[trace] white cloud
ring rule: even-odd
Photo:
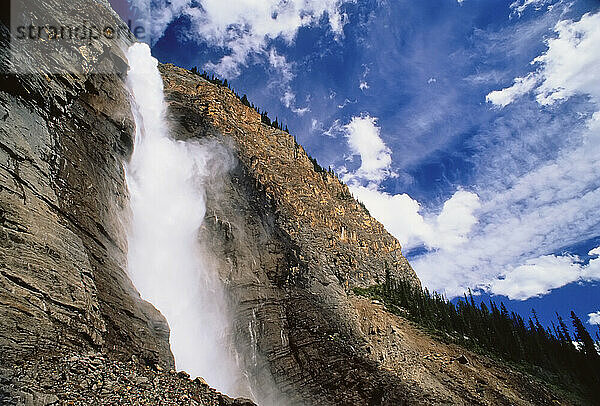
[[[446,250],[454,249],[467,242],[467,235],[478,221],[475,212],[482,207],[477,194],[459,189],[453,196],[444,203],[442,210],[437,219],[436,235],[435,239],[438,243],[433,245]]]
[[[600,256],[600,247],[596,247],[588,252],[588,255],[593,257],[594,256]]]
[[[268,59],[270,66],[278,72],[281,79],[279,81],[275,82],[278,89],[282,94],[280,100],[285,107],[294,110],[295,106],[296,96],[291,87],[290,83],[294,77],[292,70],[292,64],[287,61],[285,56],[278,54],[274,48],[270,48]]]
[[[287,84],[294,78],[294,74],[292,72],[292,64],[286,60],[285,56],[278,54],[274,47],[269,50],[268,58],[270,66],[278,70],[281,74],[282,80]]]
[[[511,15],[516,14],[520,17],[523,13],[528,7],[533,7],[537,10],[541,9],[542,7],[551,2],[552,1],[546,0],[516,0],[509,6],[512,11]]]
[[[592,259],[587,265],[574,255],[552,255],[568,246],[596,236],[600,220],[597,214],[600,208],[600,111],[591,116],[587,115],[565,134],[564,122],[539,127],[545,132],[549,131],[546,139],[533,135],[532,140],[570,138],[564,149],[547,154],[533,164],[523,141],[534,128],[520,124],[512,130],[517,147],[500,150],[500,157],[482,155],[484,164],[492,158],[506,164],[514,164],[521,172],[502,172],[476,178],[474,192],[457,191],[443,206],[438,214],[425,213],[418,201],[405,194],[392,195],[380,190],[379,183],[391,173],[386,159],[373,159],[379,175],[368,178],[342,170],[343,179],[350,182],[351,190],[403,245],[405,250],[424,245],[429,251],[411,261],[423,283],[430,288],[444,292],[450,297],[461,295],[468,288],[479,288],[518,299],[539,296],[571,282],[600,280],[600,259]],[[488,101],[500,106],[506,106],[527,92],[535,92],[539,105],[552,104],[576,94],[589,95],[592,102],[600,100],[598,89],[600,78],[590,66],[591,61],[599,61],[600,49],[590,49],[590,39],[596,39],[600,24],[592,24],[598,17],[587,15],[577,22],[569,21],[556,24],[558,36],[547,41],[548,50],[533,62],[535,71],[515,80],[512,87],[488,94]],[[351,149],[358,156],[359,145],[365,145],[386,157],[391,155],[383,142],[369,145],[368,140],[382,140],[375,119],[367,117],[355,117],[357,126],[351,130],[349,125],[330,128],[329,133],[343,127],[346,132],[362,134]],[[507,135],[491,131],[487,136],[506,147]],[[525,123],[530,117],[516,111],[515,122]],[[599,249],[590,251],[590,255],[600,254]]]
[[[438,215],[426,215],[422,213],[420,203],[406,194],[391,195],[379,189],[379,184],[385,179],[396,174],[391,171],[391,151],[385,144],[381,137],[381,130],[377,125],[377,118],[364,114],[352,118],[348,124],[342,126],[338,120],[323,134],[331,136],[341,132],[346,138],[351,151],[355,155],[360,155],[362,165],[354,172],[348,172],[345,166],[337,170],[345,182],[349,183],[350,190],[357,199],[365,204],[373,216],[385,225],[388,230],[399,240],[405,250],[423,244],[432,249],[454,250],[468,240],[467,236],[478,220],[474,213],[481,207],[477,194],[461,190],[456,191],[444,204]]]
[[[281,102],[288,108],[292,107],[291,106],[295,101],[295,95],[292,91],[288,90],[287,91],[286,90],[281,98]]]
[[[427,82],[428,84],[432,84],[437,82],[437,79],[433,77],[432,77],[428,79]]]
[[[571,282],[600,280],[600,259],[592,259],[587,265],[574,255],[552,255],[565,247],[596,236],[600,220],[597,214],[600,208],[600,111],[565,134],[565,126],[541,127],[554,139],[571,138],[564,149],[543,158],[520,173],[492,173],[477,179],[475,190],[478,194],[460,191],[445,203],[440,215],[424,214],[418,202],[406,195],[393,196],[380,191],[375,183],[365,187],[355,183],[351,190],[408,250],[422,244],[429,249],[427,253],[411,260],[412,264],[425,286],[445,293],[450,297],[461,295],[468,288],[479,288],[518,299],[542,295]],[[576,94],[588,94],[593,102],[600,100],[597,89],[600,79],[593,69],[588,69],[591,61],[600,56],[600,48],[591,50],[588,43],[600,26],[589,23],[597,18],[587,15],[578,22],[564,22],[555,26],[563,33],[547,42],[548,50],[535,61],[535,71],[516,80],[511,88],[488,95],[488,100],[500,106],[506,106],[528,91],[536,91],[538,104],[552,104]],[[517,149],[508,148],[505,134],[492,132],[488,136],[505,146],[500,152],[500,163],[527,166],[531,157],[523,147],[523,139],[530,135],[520,132],[534,130],[522,125],[514,129]],[[568,74],[571,69],[583,77]],[[600,253],[599,249],[591,251],[590,255]],[[525,115],[520,122],[526,122],[529,117]]]
[[[600,13],[595,14],[585,14],[578,22],[568,21],[561,21],[556,25],[555,30],[558,34],[558,38],[553,39],[548,42],[548,51],[533,61],[544,65],[541,74],[544,79],[541,85],[536,90],[538,103],[546,105],[551,104],[558,100],[563,100],[577,94],[589,94],[596,103],[600,102],[600,81],[598,77],[598,68],[600,64]]]
[[[355,197],[366,205],[372,215],[386,226],[388,230],[399,240],[405,250],[423,244],[429,248],[453,251],[469,240],[467,236],[478,220],[475,214],[481,205],[477,194],[459,189],[444,203],[439,215],[426,215],[422,213],[420,203],[406,194],[391,195],[379,189],[379,184],[385,179],[396,174],[391,171],[391,151],[382,140],[376,118],[366,114],[352,118],[348,124],[342,126],[338,120],[323,134],[331,136],[341,132],[346,138],[351,152],[361,157],[361,165],[355,172],[350,172],[344,167],[337,169],[343,180],[348,183],[351,191]]]
[[[426,241],[429,242],[433,240],[434,233],[432,225],[428,223],[420,212],[421,208],[419,203],[406,194],[401,194],[391,195],[385,192],[379,190],[375,187],[367,187],[356,185],[351,185],[350,189],[355,198],[365,204],[372,216],[384,224],[387,230],[398,239],[404,249],[408,249]]]
[[[311,132],[317,130],[315,129],[321,128],[322,130],[322,125],[317,119],[313,118],[311,120]]]
[[[479,199],[475,193],[462,190],[458,190],[445,202],[441,211],[437,216],[427,216],[421,213],[421,207],[419,203],[406,194],[391,195],[378,189],[374,186],[367,187],[356,185],[350,185],[350,190],[357,199],[365,204],[373,216],[386,226],[387,230],[399,240],[404,250],[410,249],[422,244],[432,249],[454,250],[467,241],[467,236],[472,228],[478,221],[475,215],[480,206]]]
[[[498,91],[493,91],[486,96],[486,101],[501,107],[504,107],[513,102],[517,98],[531,91],[535,87],[539,80],[537,76],[531,73],[527,75],[528,76],[515,78],[512,86]]]
[[[352,154],[361,156],[361,165],[355,173],[347,174],[344,180],[347,182],[355,182],[361,179],[371,182],[380,182],[391,174],[390,167],[392,162],[391,151],[385,144],[380,135],[380,129],[377,125],[377,118],[371,116],[367,114],[362,114],[364,115],[352,117],[349,123],[345,125],[341,128],[346,138]]]
[[[191,31],[182,34],[193,40],[222,48],[230,53],[216,63],[208,64],[207,68],[216,72],[220,75],[231,78],[239,75],[239,67],[245,65],[251,55],[266,54],[269,42],[275,39],[280,39],[292,44],[299,29],[319,23],[324,17],[337,40],[343,37],[343,28],[348,18],[341,10],[341,5],[349,0],[238,0],[234,2],[218,0],[172,0],[168,2],[160,2],[162,7],[153,9],[151,15],[154,41],[158,40],[172,21],[181,17],[187,17],[191,23]],[[134,0],[135,4],[143,9],[148,7],[148,0]]]
[[[300,116],[302,116],[308,112],[310,112],[310,108],[307,106],[305,107],[300,108],[296,107],[292,107],[291,110],[296,114]]]
[[[323,124],[314,119],[313,119],[311,127],[314,131],[318,129],[323,131],[323,135],[325,135],[332,138],[336,138],[337,134],[338,133],[342,131],[342,127],[339,120],[337,118],[330,127],[325,131],[324,132]]]
[[[514,133],[509,135],[492,130],[487,136],[502,146],[481,157],[483,175],[475,180],[476,190],[482,206],[476,212],[479,222],[473,226],[459,253],[444,249],[429,252],[411,261],[424,285],[444,292],[449,296],[461,295],[468,287],[482,289],[520,299],[541,295],[569,283],[600,279],[600,261],[595,257],[586,266],[576,255],[552,255],[580,241],[596,237],[600,223],[600,111],[580,115],[576,110],[572,121],[576,126],[565,127],[564,123],[538,123],[545,133],[543,137],[530,135],[538,127],[521,124],[511,129]],[[588,95],[591,103],[587,106],[600,108],[600,77],[596,72],[600,62],[600,48],[594,45],[600,43],[600,16],[587,14],[578,21],[564,21],[555,25],[557,36],[547,40],[547,51],[533,61],[534,71],[515,80],[512,87],[488,94],[488,101],[503,107],[527,92],[534,92],[538,105],[556,104],[574,95]],[[535,162],[524,141],[527,137],[542,142],[568,140],[561,149],[551,151]],[[531,116],[524,109],[512,112],[516,122],[527,123]],[[485,165],[495,161],[518,171],[493,170],[486,172]],[[600,254],[600,249],[589,251],[591,256]],[[557,115],[570,115],[566,108]]]
[[[600,311],[596,311],[598,312],[589,313],[588,315],[589,319],[588,323],[591,324],[600,325]]]
[[[586,265],[575,255],[552,255],[565,247],[596,236],[600,220],[597,215],[600,205],[600,111],[591,116],[584,114],[576,127],[570,126],[566,135],[564,124],[539,126],[549,139],[528,133],[537,129],[520,124],[513,129],[516,148],[509,147],[504,142],[513,142],[505,134],[492,132],[487,135],[506,148],[492,151],[492,156],[482,156],[483,167],[491,158],[514,166],[522,172],[495,172],[476,179],[475,193],[460,190],[446,201],[438,214],[426,213],[418,202],[405,194],[392,195],[380,190],[379,183],[389,175],[390,167],[385,159],[374,160],[379,176],[361,177],[341,169],[343,179],[350,182],[351,190],[402,244],[405,250],[424,245],[429,251],[411,261],[423,283],[430,288],[444,292],[450,297],[461,295],[468,288],[479,288],[516,299],[524,299],[545,294],[568,283],[600,280],[600,259],[594,258]],[[595,37],[600,25],[591,24],[597,17],[587,15],[578,22],[569,21],[557,24],[558,36],[547,41],[548,50],[534,62],[534,72],[516,79],[511,87],[488,95],[488,101],[500,106],[506,106],[527,92],[536,92],[539,105],[552,104],[576,94],[588,94],[592,102],[600,100],[597,89],[600,79],[589,66],[598,57],[600,49],[589,49],[589,39]],[[381,140],[375,118],[355,117],[361,129],[337,124],[329,130],[330,135],[341,128],[361,135],[352,149],[358,156],[359,145],[366,145],[391,157],[383,142],[370,145],[367,140]],[[537,140],[570,138],[562,150],[547,154],[533,164],[523,143],[526,137]],[[527,122],[530,117],[517,111],[515,117],[517,123]],[[599,248],[589,252],[591,256],[600,253]],[[568,74],[572,70],[582,76]]]
[[[594,136],[587,133],[588,139],[596,138],[594,142],[585,143],[581,146],[515,180],[503,179],[510,184],[503,190],[480,190],[481,204],[478,217],[480,222],[471,233],[460,255],[445,251],[436,251],[415,259],[412,264],[426,286],[445,291],[449,296],[460,295],[468,287],[489,287],[500,274],[523,265],[532,265],[529,260],[542,257],[571,244],[597,236],[600,199],[600,166],[597,161],[600,153],[599,132]],[[533,267],[519,268],[508,281],[514,281],[519,270],[530,270],[528,275],[540,277],[539,294],[587,276],[594,268],[580,269],[566,277],[564,273],[557,273],[555,282],[545,282],[546,275],[542,272],[532,273]],[[574,270],[562,259],[563,270]],[[536,269],[550,263],[535,261]],[[496,289],[502,289],[502,282]]]
[[[538,66],[537,70],[522,77],[515,78],[513,86],[497,91],[493,91],[485,97],[487,101],[503,107],[511,103],[519,97],[532,91],[536,92],[536,100],[543,105],[550,105],[560,100],[564,100],[576,94],[589,94],[595,103],[600,101],[600,80],[598,80],[597,70],[600,63],[600,13],[592,14],[587,13],[578,21],[564,20],[557,23],[554,29],[558,36],[547,41],[548,50],[533,60],[531,65]]]
[[[547,255],[537,258],[527,260],[525,264],[509,270],[503,274],[502,279],[497,279],[491,283],[490,289],[491,293],[504,295],[514,300],[522,300],[546,294],[551,290],[576,281],[589,281],[600,280],[600,259],[591,260],[587,265],[583,265],[577,256],[563,255],[565,256]]]
[[[360,81],[359,82],[359,86],[360,90],[364,90],[369,89],[369,85],[367,81],[367,77],[369,74],[370,70],[368,66],[369,65],[364,64],[362,65],[363,71]]]
[[[308,106],[302,107],[298,107],[296,104],[296,95],[293,91],[290,83],[295,76],[293,72],[293,63],[291,63],[286,59],[284,55],[280,55],[273,47],[269,51],[268,61],[271,67],[279,74],[280,80],[274,82],[274,84],[282,94],[280,100],[285,107],[290,109],[293,112],[301,116],[311,110]]]
[[[347,98],[346,98],[343,103],[337,106],[339,108],[337,109],[342,109],[348,105],[350,104],[354,104],[358,102],[358,100],[351,100]]]
[[[597,235],[597,217],[600,201],[600,169],[597,164],[599,149],[596,144],[590,152],[583,147],[565,155],[562,159],[547,164],[517,180],[507,189],[501,192],[483,191],[484,196],[479,214],[482,223],[473,231],[465,248],[459,256],[441,251],[429,254],[413,261],[413,266],[426,285],[432,288],[444,290],[450,295],[460,295],[467,287],[490,286],[486,281],[494,281],[502,270],[517,268],[531,259],[540,257],[562,247]],[[549,288],[558,287],[587,275],[594,268],[585,268],[573,273],[563,279],[564,273],[558,273],[554,282],[549,285],[545,281],[546,275],[542,272],[530,275],[540,277],[539,293],[547,292]],[[534,270],[530,267],[518,269],[515,278],[508,278],[509,282],[516,281],[516,276],[520,270]],[[573,269],[563,260],[564,270]],[[536,260],[537,270],[542,265]]]

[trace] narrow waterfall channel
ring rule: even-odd
[[[210,147],[194,141],[177,141],[170,136],[167,122],[162,79],[159,72],[157,60],[151,56],[150,49],[146,44],[136,43],[129,48],[127,55],[129,66],[127,85],[132,97],[132,108],[136,124],[135,145],[131,160],[126,166],[126,177],[130,195],[130,224],[128,238],[128,271],[133,282],[143,298],[153,304],[166,318],[171,330],[170,341],[177,368],[188,372],[193,376],[201,376],[214,388],[231,396],[251,396],[237,361],[230,334],[230,322],[223,288],[216,272],[199,246],[198,233],[204,219],[206,208],[203,180],[211,176],[209,161],[213,153]]]

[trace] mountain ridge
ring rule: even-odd
[[[224,135],[233,138],[237,146],[240,160],[279,208],[288,212],[290,217],[296,217],[296,224],[285,224],[286,230],[291,237],[297,236],[303,226],[331,229],[326,238],[329,245],[337,248],[338,244],[347,244],[357,251],[365,251],[364,257],[385,252],[387,258],[376,266],[356,271],[360,275],[339,275],[348,288],[347,279],[361,286],[383,281],[385,276],[383,272],[386,267],[396,277],[410,280],[420,286],[418,278],[402,254],[400,242],[386,231],[382,224],[371,216],[361,204],[353,198],[349,189],[336,175],[326,171],[317,171],[308,153],[295,140],[293,135],[262,123],[260,114],[253,109],[244,105],[231,90],[211,83],[185,69],[170,64],[160,65],[165,85],[167,100],[175,92],[198,98],[196,107],[210,124]],[[198,81],[196,85],[182,86],[171,79],[175,73],[179,80]],[[178,134],[179,127],[173,131],[176,137],[188,138],[192,129],[188,124],[185,135]],[[181,114],[172,112],[169,119],[176,120]],[[366,262],[351,259],[341,266],[350,265],[354,262]],[[305,182],[299,182],[295,177],[301,178]]]
[[[244,327],[249,320],[257,319],[265,332],[258,334],[258,348],[263,357],[260,369],[269,369],[276,386],[281,387],[291,404],[396,404],[414,403],[527,404],[533,403],[552,404],[555,395],[532,385],[528,378],[477,355],[430,339],[423,341],[422,333],[390,316],[383,317],[390,323],[401,323],[390,329],[375,325],[369,318],[383,318],[379,305],[356,299],[351,291],[353,287],[367,286],[393,278],[403,278],[421,288],[412,268],[403,268],[404,256],[396,268],[389,267],[389,253],[400,254],[398,241],[386,246],[382,241],[395,241],[377,221],[366,223],[354,219],[369,216],[357,201],[337,196],[347,192],[347,186],[327,171],[318,171],[308,155],[296,145],[293,136],[263,123],[255,110],[244,105],[231,90],[212,83],[184,69],[167,64],[160,65],[173,133],[182,139],[210,137],[233,139],[232,149],[239,160],[237,168],[231,176],[233,187],[246,191],[245,196],[259,195],[244,202],[237,193],[224,192],[225,200],[209,197],[207,226],[212,228],[203,239],[215,241],[213,248],[217,253],[223,247],[236,247],[235,241],[247,239],[260,246],[260,235],[235,235],[219,240],[219,222],[233,223],[236,230],[279,229],[279,239],[293,248],[283,256],[293,261],[275,268],[300,268],[296,272],[305,278],[291,279],[269,271],[273,261],[263,259],[269,254],[256,254],[260,259],[258,269],[252,270],[252,275],[265,271],[253,284],[253,292],[248,291],[243,269],[235,276],[222,275],[234,297],[241,295],[248,300],[232,304],[239,316],[236,323]],[[342,263],[329,264],[326,258],[335,258],[348,245],[361,252],[369,243],[370,253]],[[262,213],[257,223],[248,218],[243,226],[237,223],[245,211],[235,209],[249,204],[253,213]],[[443,362],[429,364],[432,355],[421,350],[420,345],[447,354]],[[469,382],[478,375],[477,368],[485,369],[488,378],[475,386]],[[336,203],[343,207],[340,223],[330,217]],[[465,353],[473,364],[465,368],[455,360]],[[278,331],[287,331],[287,346],[279,342]],[[241,249],[233,264],[248,263]],[[250,341],[243,328],[236,329],[242,342]],[[224,249],[219,256],[228,258],[237,248]],[[265,242],[263,252],[279,251]],[[499,383],[508,379],[511,383],[505,389]],[[369,242],[361,245],[361,238],[366,235]],[[403,341],[410,351],[401,350]],[[321,193],[310,193],[311,187]],[[371,268],[363,273],[361,266]],[[194,118],[181,122],[181,117]],[[301,337],[296,344],[293,337]],[[449,375],[439,374],[444,369]]]
[[[410,277],[418,285],[418,279],[399,251],[400,245],[374,220],[367,224],[381,230],[379,235],[366,228],[362,221],[369,216],[349,194],[347,187],[331,174],[316,171],[310,158],[289,134],[261,123],[260,115],[246,106],[229,90],[210,83],[186,70],[169,65],[160,65],[172,134],[177,139],[215,139],[227,144],[238,162],[231,174],[207,191],[207,220],[199,241],[213,242],[207,251],[216,252],[217,268],[231,293],[235,329],[240,348],[246,343],[255,343],[259,361],[255,362],[254,353],[246,354],[245,364],[250,377],[258,377],[257,388],[263,379],[284,388],[281,395],[292,404],[368,403],[381,386],[388,387],[390,402],[403,403],[402,383],[386,372],[378,370],[366,354],[366,347],[356,319],[347,317],[353,310],[347,295],[353,285],[366,286],[385,279],[387,263],[393,275]],[[310,205],[322,205],[329,209],[323,214]],[[362,235],[369,242],[360,248]],[[248,335],[248,325],[257,328]],[[338,228],[325,226],[328,222]],[[332,337],[346,337],[336,341]]]

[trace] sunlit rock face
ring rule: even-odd
[[[168,65],[161,65],[170,127],[179,139],[216,139],[227,145],[238,160],[227,176],[207,185],[207,213],[200,237],[218,257],[217,268],[229,292],[237,342],[247,371],[257,388],[276,387],[279,393],[263,393],[262,398],[282,397],[291,404],[366,404],[382,396],[384,388],[389,404],[401,404],[407,390],[397,377],[377,367],[367,352],[367,342],[357,322],[358,317],[348,295],[353,286],[365,286],[384,281],[386,272],[397,278],[406,278],[419,285],[418,279],[402,255],[398,242],[351,197],[346,186],[333,175],[316,167],[291,135],[262,124],[258,113],[242,104],[230,90],[214,85],[187,71]]]
[[[542,386],[494,361],[431,338],[402,318],[390,315],[381,305],[352,295],[352,288],[368,286],[385,281],[386,275],[421,285],[402,253],[398,242],[351,197],[346,186],[333,175],[315,165],[290,134],[262,124],[260,115],[242,103],[230,90],[210,83],[199,76],[171,65],[159,65],[163,79],[168,122],[174,138],[216,143],[229,150],[236,159],[232,167],[204,184],[206,195],[206,215],[198,237],[199,244],[214,255],[213,268],[226,288],[236,347],[259,404],[322,405],[483,404],[525,404],[549,402],[555,395]],[[458,362],[465,353],[469,360],[469,367]]]

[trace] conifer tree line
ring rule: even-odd
[[[569,387],[573,384],[584,389],[585,395],[597,400],[600,399],[600,327],[593,338],[577,315],[572,311],[570,315],[572,330],[567,327],[567,322],[557,313],[551,328],[543,328],[534,310],[527,320],[515,312],[509,312],[503,303],[498,304],[490,299],[489,304],[482,302],[477,306],[470,291],[454,304],[438,293],[419,288],[404,280],[393,280],[387,271],[385,284],[376,285],[366,289],[355,288],[354,293],[382,300],[389,311],[407,318],[428,329],[433,330],[444,337],[471,350],[479,350],[516,363],[533,365],[540,369],[552,372],[560,381],[563,386]]]
[[[285,132],[289,134],[289,131],[287,125],[284,126],[282,122],[279,122],[277,116],[273,122],[269,117],[266,111],[261,112],[259,108],[249,101],[246,94],[240,97],[231,86],[226,79],[222,80],[214,75],[210,75],[205,71],[199,73],[198,69],[195,65],[190,71],[193,73],[218,86],[225,87],[232,91],[234,94],[244,105],[253,109],[260,114],[261,118],[261,122],[267,125]]]

